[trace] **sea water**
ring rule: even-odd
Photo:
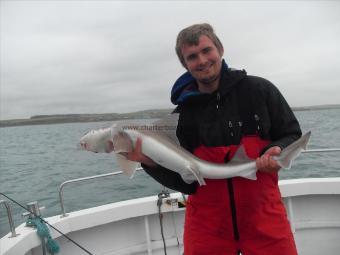
[[[42,212],[44,218],[61,213],[58,195],[58,190],[61,183],[67,180],[118,171],[114,158],[112,154],[98,154],[79,150],[77,146],[80,137],[90,130],[110,126],[111,122],[96,122],[92,123],[79,123],[29,126],[23,126],[0,128],[0,191],[24,205],[33,201],[38,201],[40,205],[47,207]],[[163,187],[142,171],[141,171],[136,173],[133,179],[121,175],[94,180],[67,186],[64,191],[64,200],[66,211],[71,211],[144,196],[157,195]],[[340,148],[340,108],[331,110],[309,111],[301,111],[295,112],[304,133],[311,129],[312,133],[309,148]],[[340,151],[330,153],[310,153],[302,154],[294,163],[292,169],[280,171],[280,179],[331,177],[340,177]],[[4,208],[0,208],[0,238],[9,231],[8,221]],[[16,226],[25,221],[21,216],[24,210],[10,201]],[[0,199],[7,200],[4,196]]]

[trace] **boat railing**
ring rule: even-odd
[[[85,182],[91,180],[103,178],[110,177],[118,175],[123,174],[123,171],[117,171],[115,172],[91,176],[81,178],[73,179],[66,181],[61,184],[59,188],[59,200],[61,208],[61,217],[64,217],[68,216],[65,209],[63,195],[63,191],[66,185],[68,185],[81,182]],[[135,170],[138,171],[142,170],[144,169],[140,167]]]
[[[308,149],[301,152],[304,153],[318,153],[322,152],[320,153],[329,152],[340,152],[340,148],[320,148],[316,149]]]
[[[5,206],[7,213],[11,235],[8,237],[10,238],[18,236],[19,234],[16,233],[14,224],[12,214],[11,208],[8,202],[4,200],[0,200],[0,204],[3,204]]]
[[[85,182],[91,180],[103,178],[110,177],[122,174],[124,173],[121,171],[117,171],[115,172],[91,176],[69,180],[62,183],[59,188],[59,200],[61,208],[61,217],[66,217],[67,215],[64,204],[63,193],[63,191],[66,185],[68,185],[81,182]],[[316,149],[310,149],[302,151],[302,153],[321,153],[336,152],[340,152],[340,148],[320,148]],[[137,171],[144,170],[141,167],[136,169]]]

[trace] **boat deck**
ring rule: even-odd
[[[62,248],[59,254],[71,254],[75,255],[86,254],[108,255],[119,254],[164,254],[163,245],[157,203],[158,197],[154,196],[110,204],[69,213],[67,217],[56,216],[47,218],[48,222],[87,249],[90,253],[85,252],[57,232],[52,230],[52,236],[57,239]],[[323,178],[319,179],[304,179],[281,181],[280,188],[288,213],[298,249],[300,255],[338,254],[340,247],[340,178]],[[185,208],[181,206],[183,199],[182,195],[174,192],[170,197],[164,198],[161,206],[165,241],[167,248],[167,254],[183,254],[182,240]],[[0,244],[0,255],[16,255],[20,254],[31,255],[38,255],[42,254],[41,242],[34,229],[21,225],[16,230],[20,235],[13,238],[8,238],[10,234],[2,238]]]

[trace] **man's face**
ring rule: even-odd
[[[198,45],[184,45],[181,49],[187,69],[196,80],[203,85],[208,85],[219,79],[222,63],[221,59],[223,52],[220,54],[217,48],[209,37],[202,35],[199,40]]]

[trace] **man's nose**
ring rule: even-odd
[[[201,65],[205,65],[207,62],[207,57],[203,54],[199,54],[198,57],[198,63],[201,67]]]

